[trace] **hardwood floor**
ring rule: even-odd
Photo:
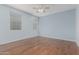
[[[33,37],[35,38],[31,38],[18,41],[6,44],[2,45],[0,45],[0,54],[2,55],[6,55],[4,54],[9,55],[73,55],[77,54],[77,48],[78,48],[75,42],[68,41],[55,39],[43,37]]]

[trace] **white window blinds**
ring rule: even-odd
[[[10,30],[21,30],[22,29],[21,25],[22,27],[21,17],[22,16],[18,14],[13,12],[10,12]]]

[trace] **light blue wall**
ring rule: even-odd
[[[36,17],[33,16],[27,13],[21,12],[15,9],[5,6],[0,5],[0,44],[9,43],[7,42],[15,41],[21,39],[30,37],[37,36],[37,32],[35,30],[34,32],[33,25],[34,21]],[[49,36],[62,38],[69,39],[75,39],[75,10],[69,10],[71,11],[67,11],[63,12],[50,15],[42,17],[39,19],[40,23],[39,24],[40,35],[43,36],[47,36],[45,35]],[[10,11],[16,12],[17,13],[21,15],[22,15],[22,30],[16,31],[11,31],[10,28]]]
[[[34,33],[33,26],[33,22],[34,16],[31,15],[27,13],[21,12],[15,9],[9,8],[10,7],[0,5],[0,44],[9,43],[7,42],[15,41],[21,39],[30,37],[38,35],[36,33],[35,31]],[[21,15],[22,15],[22,30],[15,30],[17,31],[13,30],[15,31],[10,30],[10,12],[12,12],[12,11],[17,13]]]
[[[74,40],[75,38],[76,33],[75,28],[75,20],[76,22],[75,18],[76,14],[75,16],[75,9],[71,10],[58,13],[45,16],[40,18],[40,24],[39,22],[40,26],[39,24],[40,31],[40,35],[43,36],[48,36],[54,38],[54,37],[66,39]]]
[[[78,47],[79,45],[79,5],[77,5],[76,12],[76,40]]]

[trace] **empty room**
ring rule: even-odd
[[[0,55],[78,55],[79,53],[79,5],[77,4],[0,4]]]

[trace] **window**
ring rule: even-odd
[[[18,14],[13,12],[10,12],[10,30],[21,30],[22,29],[21,24],[22,26],[21,19],[21,15]]]

